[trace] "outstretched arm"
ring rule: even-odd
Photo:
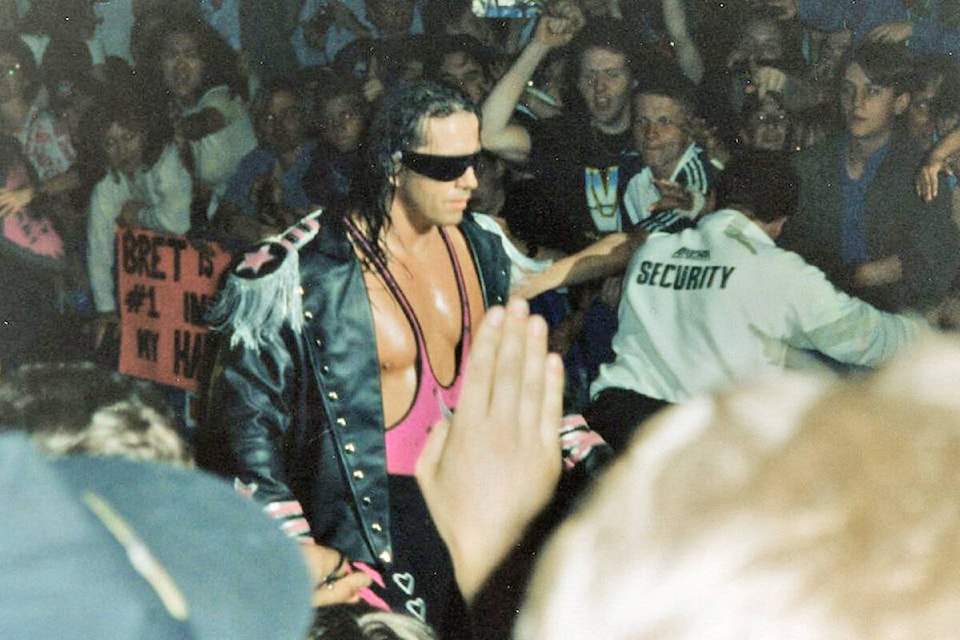
[[[525,161],[530,154],[531,144],[529,132],[523,127],[511,122],[514,110],[535,70],[552,48],[568,43],[583,24],[583,17],[578,6],[569,0],[564,0],[551,5],[550,12],[541,16],[532,39],[514,63],[494,87],[482,106],[482,119],[481,142],[485,149],[508,160],[520,162]]]
[[[662,10],[667,31],[670,38],[674,45],[677,60],[684,74],[695,84],[699,84],[703,75],[704,67],[702,58],[687,28],[686,19],[683,6],[680,0],[662,0]]]
[[[511,294],[515,296],[530,299],[544,292],[563,286],[570,286],[593,280],[618,274],[624,270],[633,253],[646,237],[646,232],[641,231],[628,233],[620,232],[611,234],[602,238],[579,252],[558,260],[541,273],[531,274],[515,285],[511,290]]]
[[[547,325],[540,316],[530,316],[526,301],[513,298],[505,308],[492,306],[480,324],[471,349],[459,405],[453,417],[435,425],[416,467],[416,477],[434,521],[452,556],[458,585],[467,601],[471,601],[497,566],[518,543],[530,523],[552,498],[561,472],[561,454],[558,430],[562,421],[563,367],[559,355],[546,353]]]

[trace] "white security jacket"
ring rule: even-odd
[[[818,351],[844,363],[871,366],[881,363],[917,337],[923,325],[914,319],[882,312],[837,290],[820,271],[795,254],[779,248],[763,230],[738,211],[727,209],[707,215],[696,228],[675,234],[653,233],[634,255],[626,273],[619,310],[619,328],[613,342],[615,362],[601,366],[600,373],[590,390],[593,397],[609,386],[628,389],[674,403],[697,394],[723,390],[740,381],[783,369],[791,348]]]

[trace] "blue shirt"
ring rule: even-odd
[[[845,168],[849,141],[849,136],[841,145],[839,165],[842,205],[841,230],[841,259],[844,264],[859,264],[869,260],[866,244],[865,202],[867,191],[890,147],[889,141],[869,158],[859,179],[852,179]]]
[[[229,182],[222,200],[236,205],[251,217],[257,213],[251,197],[251,192],[257,180],[272,171],[278,160],[277,154],[271,149],[264,147],[257,147],[243,158]],[[281,178],[285,207],[306,210],[312,205],[302,186],[302,179],[311,164],[316,144],[310,142],[302,145],[294,162],[288,170],[284,172]]]

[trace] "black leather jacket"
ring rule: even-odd
[[[262,502],[299,500],[317,542],[341,549],[353,560],[382,565],[392,561],[382,399],[373,320],[360,266],[339,218],[325,218],[317,237],[299,251],[304,324],[301,334],[284,328],[281,345],[254,350],[241,345],[231,348],[225,343],[218,354],[208,398],[207,420],[198,437],[198,455],[202,465],[257,489],[253,496]],[[486,305],[505,303],[509,285],[509,263],[498,237],[480,228],[468,214],[459,225],[473,254]]]

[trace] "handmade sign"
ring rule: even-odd
[[[204,321],[205,314],[212,302],[221,274],[229,264],[230,256],[214,244],[208,244],[209,250],[199,251],[185,237],[138,229],[125,228],[117,231],[117,250],[118,288],[121,322],[120,372],[191,391],[198,390],[200,374],[208,360],[208,330]]]

